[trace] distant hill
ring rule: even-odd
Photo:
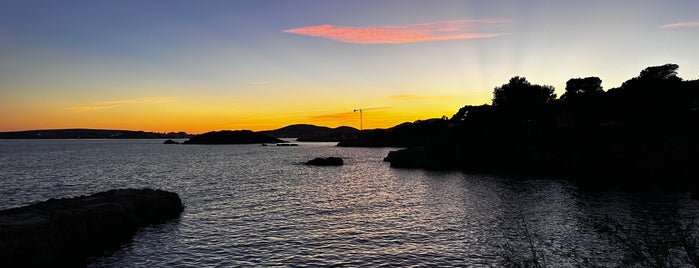
[[[214,131],[192,136],[189,140],[185,141],[184,144],[245,144],[268,143],[282,143],[286,141],[263,134],[247,130],[227,131]]]
[[[184,132],[179,132],[161,133],[140,131],[124,130],[112,130],[90,129],[53,129],[51,130],[36,130],[9,132],[0,132],[0,139],[156,139],[165,138],[169,139],[188,138],[190,135]]]
[[[365,130],[359,134],[353,137],[341,140],[337,145],[341,147],[404,147],[423,146],[438,142],[443,142],[449,138],[449,121],[442,119],[434,118],[425,120],[418,120],[414,122],[406,122],[387,129],[381,129]]]
[[[339,141],[354,136],[360,131],[355,128],[344,126],[333,128],[304,124],[296,124],[273,130],[258,132],[260,133],[274,137],[281,138],[296,138],[300,141],[332,141],[330,142]]]

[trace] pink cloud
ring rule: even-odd
[[[668,24],[663,25],[662,28],[668,29],[685,28],[695,27],[699,27],[699,21],[692,21],[688,22],[680,22]]]
[[[453,20],[429,22],[417,24],[367,27],[353,27],[326,25],[321,25],[295,28],[284,30],[284,32],[317,37],[323,37],[342,42],[360,44],[403,43],[448,40],[464,39],[489,38],[502,35],[502,33],[480,33],[472,31],[475,27],[488,24],[499,24],[506,23],[506,20],[492,19],[486,19],[482,20]]]

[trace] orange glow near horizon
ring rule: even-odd
[[[346,113],[339,110],[335,113],[320,114],[316,113],[291,113],[287,115],[282,111],[277,113],[271,112],[257,115],[249,113],[212,109],[197,109],[196,107],[180,108],[172,107],[130,107],[126,109],[114,109],[88,110],[79,112],[69,111],[51,112],[49,108],[38,111],[26,111],[21,119],[8,116],[0,116],[1,131],[15,131],[45,129],[83,128],[100,129],[110,129],[139,130],[157,132],[178,132],[182,131],[192,134],[198,134],[210,131],[247,129],[255,131],[276,129],[293,124],[310,124],[331,127],[347,126],[359,128],[360,122],[359,114],[350,110]],[[439,117],[443,115],[451,116],[459,107],[454,106],[442,109],[428,108],[422,111],[411,109],[393,109],[369,111],[364,111],[363,124],[365,129],[380,128],[388,128],[404,122],[411,122],[417,120]]]
[[[284,97],[264,98],[265,91],[258,95],[242,96],[232,95],[200,96],[190,93],[190,89],[176,89],[186,94],[174,94],[172,89],[168,95],[142,96],[131,94],[116,97],[100,92],[90,96],[59,94],[32,95],[28,93],[17,93],[16,101],[0,107],[0,131],[11,131],[78,128],[138,130],[156,132],[184,132],[198,134],[211,131],[248,129],[254,131],[271,130],[294,124],[310,124],[329,127],[347,126],[360,128],[360,114],[352,111],[359,108],[386,107],[392,108],[364,111],[363,129],[388,128],[406,122],[452,115],[465,104],[481,104],[490,100],[489,90],[460,91],[458,84],[436,83],[422,85],[412,89],[398,90],[383,94],[371,94],[374,88],[350,87],[354,94],[347,95],[340,91],[326,91],[326,95],[315,93],[326,89],[299,85],[287,85],[278,90],[276,85],[268,85],[275,92],[295,92]],[[443,88],[443,91],[431,91],[430,95],[420,94],[422,88]]]
[[[184,122],[170,118],[163,120],[156,118],[137,120],[131,120],[127,118],[123,120],[104,122],[90,122],[83,120],[79,122],[64,122],[33,120],[29,123],[13,122],[6,122],[2,131],[15,131],[49,129],[70,129],[74,128],[105,129],[138,130],[153,132],[178,132],[182,131],[192,134],[200,134],[205,132],[223,130],[240,130],[244,129],[256,131],[271,130],[294,124],[309,124],[334,128],[344,126],[359,128],[360,123],[359,114],[355,113],[339,113],[337,117],[327,116],[310,116],[305,118],[278,120],[274,118],[255,120],[249,119],[215,120],[196,120]],[[380,113],[364,114],[363,124],[365,129],[389,128],[404,122],[411,122],[419,120],[438,117],[436,113],[423,116],[417,115],[401,115]]]

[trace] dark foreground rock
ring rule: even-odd
[[[136,231],[141,227],[176,217],[183,211],[183,206],[177,193],[147,189],[122,189],[103,192],[88,196],[59,199],[52,199],[27,206],[0,211],[0,263],[6,267],[37,267],[74,266],[84,265],[85,258],[118,248],[120,244],[127,242]]]
[[[435,170],[447,170],[458,169],[464,166],[465,160],[457,155],[453,150],[446,150],[442,149],[438,150],[433,150],[433,148],[417,147],[413,147],[394,151],[390,151],[383,161],[390,163],[391,167],[398,168],[421,168]]]
[[[338,157],[334,157],[320,158],[321,157],[310,160],[305,163],[306,165],[325,166],[340,166],[344,164],[343,159]]]

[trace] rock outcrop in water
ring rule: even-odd
[[[306,165],[323,166],[340,166],[344,164],[344,162],[342,158],[338,157],[331,157],[323,158],[319,157],[308,161],[305,163]]]
[[[209,132],[193,136],[188,140],[183,143],[185,144],[245,144],[278,143],[283,143],[283,140],[248,130],[243,130],[231,131],[226,130],[222,131],[217,131]]]
[[[0,264],[6,267],[38,267],[77,266],[82,265],[86,257],[98,254],[108,250],[115,249],[121,244],[128,241],[135,232],[141,227],[176,217],[184,210],[178,194],[161,190],[141,189],[121,189],[103,192],[87,196],[59,199],[52,199],[27,206],[0,211]]]

